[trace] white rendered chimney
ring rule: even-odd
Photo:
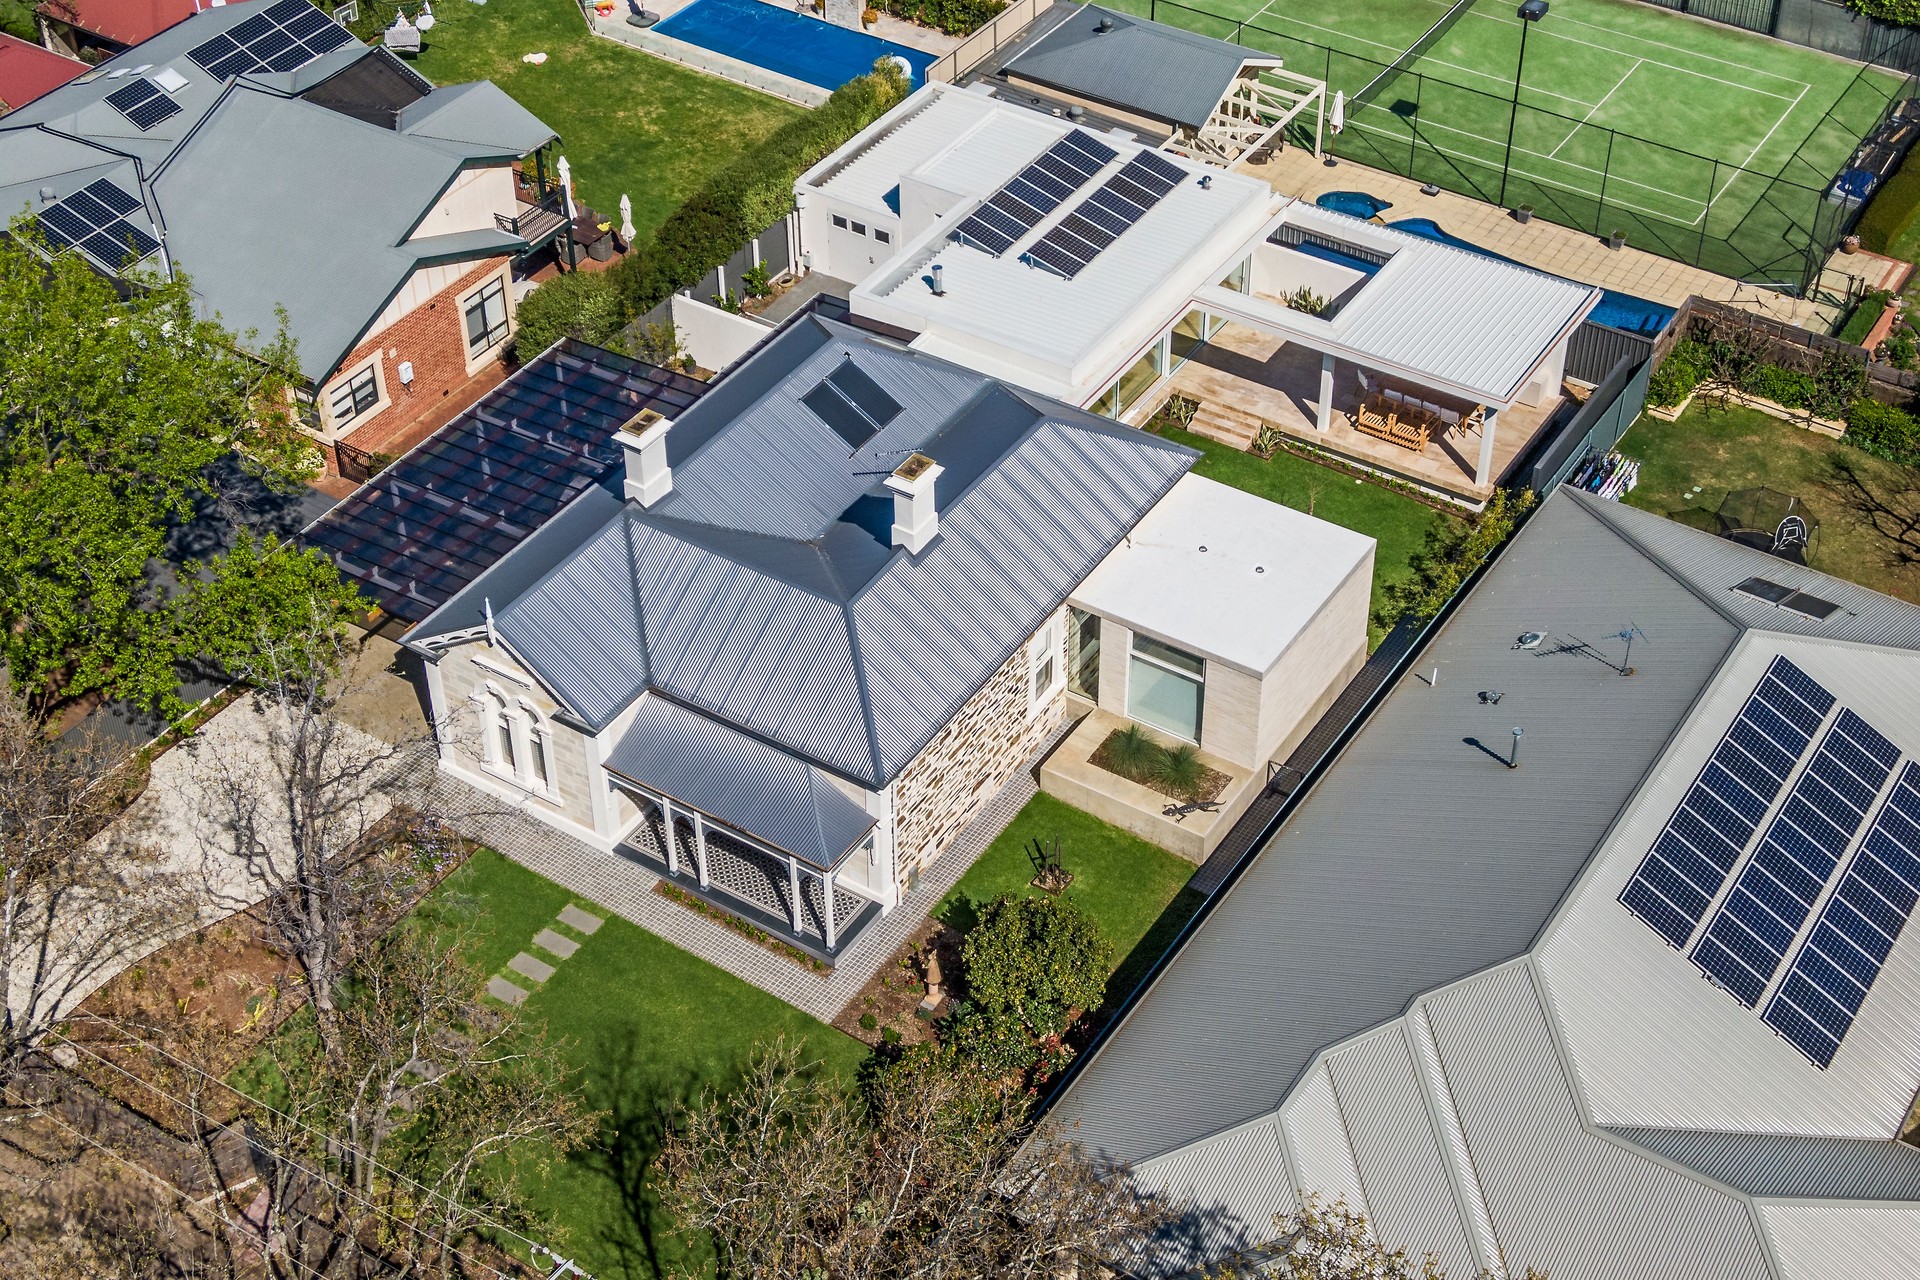
[[[918,555],[939,533],[939,524],[935,491],[936,481],[945,469],[931,458],[917,452],[910,455],[884,483],[894,493],[894,521],[892,529],[892,545],[906,547],[910,555]]]
[[[651,507],[672,491],[672,475],[667,456],[666,442],[673,421],[654,410],[646,408],[627,421],[615,435],[625,454],[626,472],[624,490],[627,499],[637,501],[644,507]]]

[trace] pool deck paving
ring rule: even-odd
[[[1446,191],[1428,197],[1418,182],[1346,160],[1330,166],[1306,148],[1288,146],[1262,165],[1245,165],[1245,171],[1267,181],[1276,191],[1311,201],[1328,191],[1362,191],[1393,203],[1385,218],[1429,217],[1452,235],[1535,268],[1676,307],[1693,295],[1742,306],[1783,322],[1827,332],[1839,308],[1810,299],[1797,299],[1628,246],[1614,251],[1595,235],[1535,218],[1522,225],[1506,209]]]

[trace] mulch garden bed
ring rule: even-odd
[[[1183,789],[1168,784],[1151,764],[1146,767],[1132,767],[1116,758],[1115,741],[1125,730],[1116,728],[1089,757],[1089,762],[1106,771],[1149,788],[1180,802],[1204,804],[1214,801],[1232,780],[1229,775],[1202,765],[1200,782],[1195,786]]]
[[[917,1009],[926,992],[924,979],[926,957],[937,953],[941,967],[943,1000],[935,1016],[944,1016],[950,1005],[961,969],[961,933],[932,917],[924,920],[832,1022],[832,1026],[869,1045],[894,1042],[910,1045],[938,1039],[931,1021],[917,1017]]]

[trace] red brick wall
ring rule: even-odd
[[[358,346],[339,363],[334,372],[354,368],[377,351],[382,364],[382,377],[390,403],[375,414],[361,418],[342,438],[346,443],[370,453],[389,452],[397,441],[412,445],[410,428],[432,416],[442,421],[465,406],[450,405],[451,397],[483,370],[468,373],[463,319],[458,296],[499,270],[510,259],[497,256],[479,263],[454,283]],[[415,377],[410,389],[401,387],[397,365],[411,360]],[[491,354],[496,362],[509,344],[502,342]],[[327,397],[323,384],[320,399],[323,414]],[[329,471],[334,469],[329,449]]]

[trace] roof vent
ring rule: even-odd
[[[1096,25],[1096,31],[1103,33],[1110,32],[1114,29],[1114,23],[1110,16],[1103,15]]]
[[[1517,637],[1511,648],[1530,650],[1537,649],[1545,638],[1545,633],[1535,630],[1523,633]]]
[[[883,482],[894,495],[894,523],[892,527],[892,545],[905,547],[910,555],[918,555],[940,533],[935,493],[936,481],[945,469],[928,456],[915,451]]]
[[[653,409],[643,409],[621,426],[616,437],[625,455],[626,471],[624,489],[625,497],[649,508],[672,491],[672,475],[666,449],[666,440],[673,421]]]
[[[1067,106],[1066,112],[1067,118],[1077,121],[1081,120],[1085,114],[1085,108],[1077,104]]]

